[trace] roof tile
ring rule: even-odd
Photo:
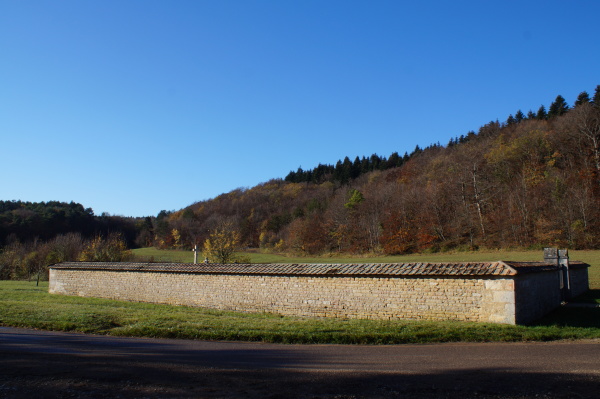
[[[278,275],[315,275],[338,276],[483,276],[506,276],[527,273],[557,270],[557,265],[540,262],[525,262],[495,261],[497,262],[436,263],[334,264],[192,264],[170,263],[123,263],[101,262],[66,262],[53,265],[50,268],[63,269],[109,270],[132,271],[172,272],[204,273],[211,274],[255,274]],[[588,266],[580,261],[573,263],[582,267]]]

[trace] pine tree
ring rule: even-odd
[[[359,191],[355,189],[351,189],[348,194],[348,200],[344,205],[344,207],[350,210],[354,210],[358,205],[364,201],[364,197],[362,193]]]
[[[305,171],[300,167],[299,167],[296,173],[297,178],[297,182],[305,182],[306,180],[306,171]]]
[[[357,155],[352,165],[351,172],[351,178],[354,179],[355,179],[360,176],[361,172],[361,161],[359,157]]]
[[[370,158],[370,162],[371,164],[372,170],[376,170],[380,169],[381,159],[377,154],[372,154]]]
[[[600,85],[597,85],[594,96],[592,101],[596,106],[600,107]]]
[[[399,152],[393,152],[388,159],[386,167],[387,169],[396,167],[401,166],[401,159],[398,153]]]
[[[545,105],[541,105],[537,112],[536,117],[536,119],[540,120],[544,120],[547,119],[548,115],[544,106]]]
[[[531,119],[530,120],[537,118],[536,117],[535,113],[531,110],[530,109],[527,115],[527,119]]]
[[[588,103],[590,102],[590,98],[588,93],[585,91],[584,91],[579,94],[575,103],[575,107],[576,107],[583,104]]]
[[[413,157],[422,153],[424,151],[418,146],[420,145],[416,145],[415,149],[413,151],[410,155],[410,157]]]
[[[347,184],[350,180],[352,173],[353,162],[346,156],[343,162],[339,160],[336,164],[334,175],[334,180],[340,181],[343,184]]]
[[[515,119],[517,123],[521,122],[524,118],[525,120],[525,116],[521,110],[518,110],[516,114],[515,115]]]
[[[560,95],[558,95],[555,100],[550,106],[548,113],[548,117],[550,118],[563,115],[564,114],[569,110],[569,107],[564,98]]]
[[[336,163],[334,170],[333,176],[333,180],[336,181],[342,181],[343,169],[342,161],[340,160],[339,159]]]
[[[364,174],[365,174],[371,171],[372,170],[369,159],[364,156],[363,156],[361,160],[361,173]]]

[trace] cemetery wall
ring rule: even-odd
[[[476,264],[445,264],[337,265],[202,265],[73,263],[53,265],[50,269],[50,293],[133,301],[195,306],[215,309],[248,312],[265,312],[297,316],[376,319],[455,320],[515,324],[527,323],[542,316],[561,304],[557,269],[547,265],[537,268],[534,272],[518,273],[518,267],[496,262]]]

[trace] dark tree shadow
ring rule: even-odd
[[[544,317],[531,324],[531,325],[550,326],[555,325],[569,327],[600,328],[600,308],[594,306],[600,303],[600,289],[593,289],[584,294],[572,299],[567,305],[562,306]]]
[[[208,343],[183,341],[128,339],[60,333],[23,332],[6,329],[0,342],[0,398],[14,399],[49,398],[288,398],[316,399],[400,398],[570,398],[597,398],[600,391],[600,376],[588,362],[577,371],[549,362],[539,351],[535,361],[526,366],[524,360],[529,360],[528,349],[522,344],[513,344],[512,355],[505,350],[493,350],[493,344],[456,344],[449,346],[448,355],[431,357],[440,351],[435,345],[412,345],[398,352],[393,357],[385,356],[390,347],[350,347],[352,353],[375,353],[364,373],[354,364],[362,357],[344,356],[334,347],[333,353],[324,357],[299,346],[247,344],[243,343]],[[550,350],[585,351],[595,350],[597,344],[587,343],[585,347],[558,345]],[[468,356],[469,362],[456,362],[462,356]],[[475,356],[475,350],[484,346],[484,350]],[[581,363],[571,359],[576,368]]]
[[[27,355],[19,359],[15,358],[2,363],[11,370],[0,375],[0,397],[8,399],[53,398],[229,398],[329,398],[334,399],[355,398],[520,398],[597,398],[600,391],[600,379],[597,375],[563,374],[539,372],[524,373],[516,369],[468,369],[421,374],[401,373],[363,373],[349,372],[319,373],[315,371],[264,369],[195,368],[181,364],[166,364],[162,368],[141,363],[95,361],[76,356],[70,356],[64,360],[46,355],[43,359]]]

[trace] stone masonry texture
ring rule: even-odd
[[[246,312],[265,312],[296,316],[374,319],[452,320],[516,324],[529,322],[542,316],[560,305],[560,293],[558,289],[558,269],[542,264],[533,264],[496,262],[492,264],[456,264],[417,264],[411,267],[405,264],[375,265],[290,265],[209,265],[69,263],[54,265],[50,268],[50,293],[199,307]]]

